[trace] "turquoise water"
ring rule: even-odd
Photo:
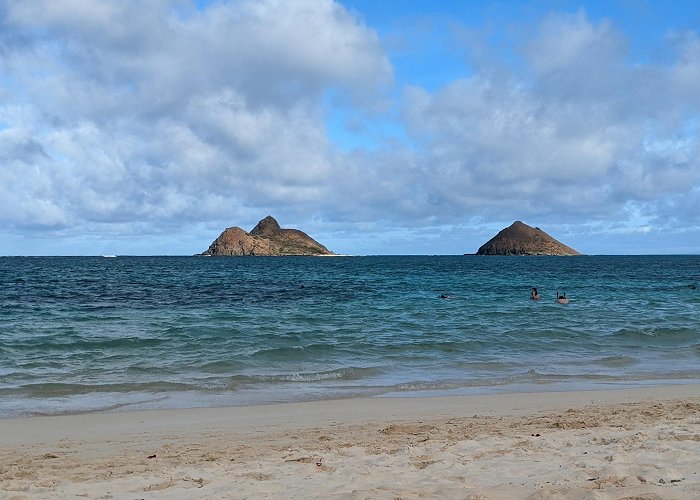
[[[700,256],[492,257],[463,256],[399,257],[277,258],[117,257],[0,258],[0,417],[101,410],[236,405],[376,395],[411,395],[570,389],[700,381]],[[565,291],[572,301],[567,305],[555,304],[555,291]],[[543,298],[538,302],[528,299],[530,287],[537,286]]]

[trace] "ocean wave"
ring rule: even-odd
[[[594,374],[580,374],[576,375],[556,373],[546,373],[531,369],[521,373],[497,377],[474,377],[463,380],[450,379],[446,380],[425,381],[417,380],[399,383],[389,389],[396,392],[412,392],[453,390],[463,388],[473,389],[478,388],[488,389],[525,383],[529,384],[544,385],[562,382],[575,382],[579,381],[598,382],[613,382],[620,379],[608,375]]]
[[[638,358],[630,356],[608,356],[593,361],[595,364],[611,368],[619,368],[633,365],[638,364],[641,360]]]
[[[302,383],[328,381],[349,381],[366,379],[381,373],[382,369],[375,367],[346,367],[337,369],[313,372],[298,372],[267,375],[263,374],[257,375],[238,375],[229,378],[237,384],[244,384],[296,383]]]
[[[434,340],[433,338],[427,339],[419,337],[410,342],[398,341],[394,338],[388,339],[387,343],[378,346],[382,351],[388,355],[399,355],[399,357],[404,354],[423,354],[431,351],[435,351],[443,353],[471,353],[483,350],[493,345],[493,341],[489,339],[467,338],[456,340]]]
[[[216,360],[218,361],[213,361],[203,364],[200,368],[201,371],[205,373],[215,374],[228,373],[241,369],[241,364],[239,361],[227,360]]]
[[[638,340],[664,342],[672,342],[695,341],[700,340],[700,330],[688,328],[663,328],[651,327],[643,329],[621,329],[614,333],[612,337],[625,340]]]
[[[491,371],[493,372],[506,370],[523,364],[512,361],[462,361],[455,364],[456,367],[467,372]]]
[[[123,337],[119,338],[111,337],[94,337],[90,339],[78,338],[71,340],[65,340],[65,336],[61,335],[54,335],[50,337],[36,337],[27,340],[11,341],[13,340],[1,342],[1,346],[16,350],[29,350],[33,351],[40,347],[44,352],[59,351],[72,351],[78,353],[93,349],[130,349],[142,347],[152,347],[166,342],[166,340],[158,338],[132,337]]]
[[[556,373],[552,372],[548,373],[538,371],[533,369],[519,375],[514,375],[503,381],[507,384],[520,382],[543,383],[543,384],[555,382],[602,382],[606,383],[625,382],[634,382],[648,380],[688,380],[700,378],[700,370],[681,369],[662,373],[658,372],[623,372],[612,374],[590,373]]]
[[[404,382],[391,387],[391,390],[398,392],[409,392],[432,391],[448,390],[457,389],[463,387],[468,387],[471,383],[464,381],[460,382],[450,381],[437,381],[433,382],[423,381],[414,381],[410,382]]]
[[[0,395],[20,395],[28,397],[61,397],[95,393],[155,392],[171,392],[191,390],[201,390],[203,387],[192,384],[163,381],[151,381],[153,382],[129,383],[99,384],[46,383],[27,384],[10,387],[0,388]]]
[[[138,392],[161,393],[191,391],[207,392],[214,391],[236,391],[249,386],[265,386],[289,383],[298,384],[318,382],[357,381],[372,377],[382,372],[381,368],[371,367],[345,367],[331,370],[266,374],[201,377],[192,376],[185,382],[160,380],[154,381],[110,383],[31,383],[6,385],[0,389],[0,396],[20,396],[32,398],[61,397],[99,393],[121,393]]]
[[[540,382],[565,381],[570,380],[616,380],[615,376],[596,373],[584,373],[570,374],[549,372],[549,373],[539,371],[535,369],[531,369],[523,373],[509,377],[504,380],[508,383],[519,381]]]
[[[247,355],[252,358],[264,358],[267,360],[286,360],[284,361],[304,359],[320,355],[324,355],[334,351],[343,350],[336,344],[315,343],[306,345],[293,345],[274,347],[261,348]]]

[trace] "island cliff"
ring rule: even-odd
[[[516,221],[510,226],[504,229],[478,249],[477,255],[529,255],[552,256],[570,256],[581,255],[578,251],[556,240],[537,227],[534,228],[520,221]]]
[[[239,227],[226,228],[201,256],[274,256],[297,255],[335,255],[331,251],[298,229],[282,229],[276,220],[271,216],[267,216],[258,223],[253,230],[249,233]]]

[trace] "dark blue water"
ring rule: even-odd
[[[586,257],[452,257],[225,258],[159,257],[0,258],[0,416],[159,407],[231,405],[359,396],[568,389],[700,380],[700,288],[700,256]],[[572,301],[566,306],[554,303],[556,290],[565,291]],[[537,286],[543,298],[538,302],[528,299],[530,287]]]

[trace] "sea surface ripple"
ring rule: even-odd
[[[69,257],[0,257],[0,417],[120,409],[234,405],[378,395],[417,395],[509,391],[535,391],[700,381],[700,256],[479,257],[475,256],[319,258]],[[564,290],[572,301],[567,305],[555,304],[555,292]],[[529,289],[535,285],[543,297],[538,303],[529,299]]]

